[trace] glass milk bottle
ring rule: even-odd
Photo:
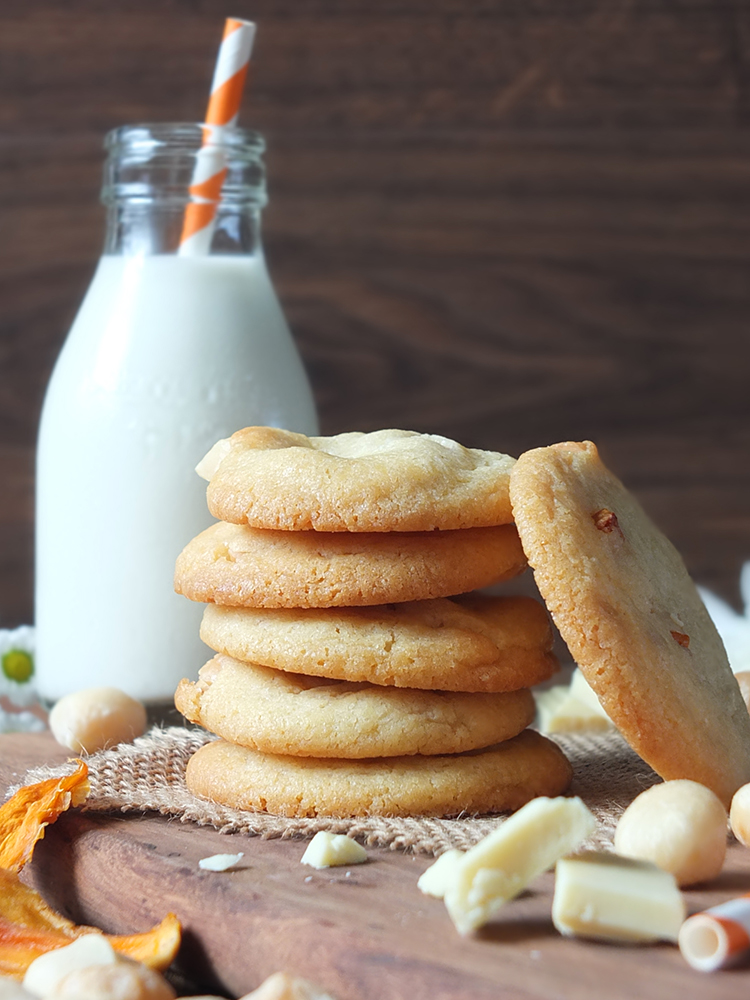
[[[262,137],[241,129],[226,131],[220,139],[227,168],[208,253],[193,257],[177,253],[189,188],[203,134],[200,125],[125,126],[107,136],[108,159],[102,196],[108,215],[104,253],[54,369],[44,402],[38,442],[36,529],[36,588],[37,690],[47,702],[88,686],[113,685],[150,704],[169,706],[180,678],[193,677],[211,655],[198,636],[202,608],[173,593],[174,561],[185,544],[212,521],[206,506],[205,485],[193,468],[215,442],[244,426],[264,423],[315,435],[318,426],[310,388],[268,275],[260,240],[260,214],[266,200]]]

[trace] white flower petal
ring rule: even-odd
[[[750,562],[745,562],[741,570],[740,577],[740,593],[743,601],[745,617],[750,620]]]
[[[0,733],[6,733],[29,732],[43,732],[46,728],[45,723],[33,713],[29,712],[10,713],[0,709]]]
[[[16,650],[29,654],[33,659],[35,648],[35,630],[33,626],[25,625],[12,629],[0,629],[0,661],[10,650]],[[0,695],[6,695],[17,707],[25,707],[37,701],[33,672],[27,681],[18,681],[7,677],[0,665]]]
[[[0,657],[12,649],[18,649],[33,655],[35,651],[35,630],[33,626],[23,625],[13,629],[0,629]]]
[[[730,629],[736,625],[743,623],[744,619],[742,615],[735,611],[729,604],[707,589],[698,586],[699,593],[709,614],[720,633],[724,630]]]
[[[728,604],[710,591],[699,587],[699,592],[708,612],[714,623],[724,644],[730,664],[734,673],[750,670],[750,620],[743,615],[739,614]]]

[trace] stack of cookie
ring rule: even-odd
[[[526,728],[535,716],[530,688],[555,672],[551,629],[544,607],[528,597],[489,597],[470,592],[519,574],[527,566],[509,506],[509,476],[515,460],[501,454],[468,449],[442,437],[392,430],[314,438],[270,428],[248,428],[217,444],[197,469],[208,481],[208,509],[221,520],[190,542],[178,559],[174,587],[188,598],[207,603],[200,636],[218,654],[201,670],[197,681],[182,680],[175,697],[177,709],[221,738],[205,745],[190,761],[186,779],[192,792],[233,807],[290,816],[437,815],[513,810],[535,796],[560,794],[570,781],[570,766],[555,744]]]

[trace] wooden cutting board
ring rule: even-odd
[[[684,1000],[695,997],[707,1000],[748,997],[750,968],[705,975],[690,970],[675,946],[624,947],[560,938],[550,921],[552,874],[541,876],[524,895],[508,904],[494,922],[473,937],[460,938],[441,903],[420,893],[415,883],[431,859],[373,848],[365,865],[317,871],[300,864],[304,841],[266,841],[243,835],[227,835],[160,816],[119,816],[75,813],[63,816],[39,843],[26,877],[58,911],[77,921],[122,934],[145,930],[173,910],[184,924],[184,941],[178,961],[179,971],[200,989],[221,990],[234,997],[249,991],[274,971],[283,970],[305,977],[329,991],[336,1000],[595,1000]],[[21,780],[27,767],[68,757],[48,735],[0,735],[0,791]],[[692,912],[750,891],[750,851],[733,844],[722,876],[709,888],[685,894]],[[217,853],[244,851],[241,869],[221,874],[199,870],[198,859]]]

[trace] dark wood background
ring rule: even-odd
[[[237,0],[229,7],[213,0],[2,0],[0,21],[0,625],[32,620],[33,462],[37,421],[46,380],[99,253],[104,223],[98,199],[104,131],[126,122],[200,119],[224,17],[230,14],[259,22],[252,87],[241,121],[267,135],[271,202],[265,218],[265,241],[271,269],[316,391],[324,433],[393,426],[444,433],[467,444],[512,452],[562,439],[591,438],[680,549],[696,579],[737,602],[737,574],[750,545],[750,3],[733,0]]]

